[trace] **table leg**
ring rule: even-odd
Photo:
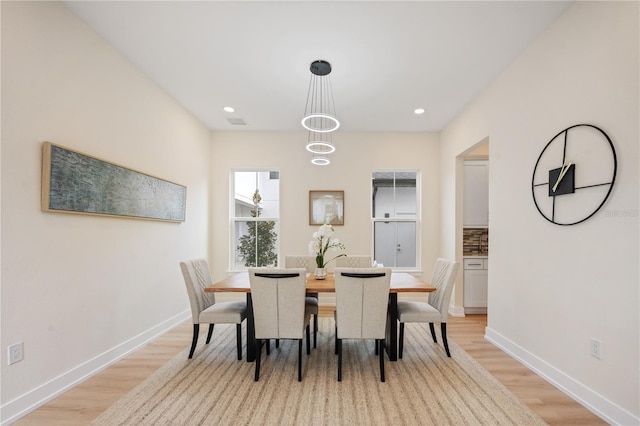
[[[247,292],[247,304],[246,333],[246,342],[247,362],[254,362],[256,358],[257,353],[256,349],[255,330],[254,316],[253,312],[251,292]]]
[[[397,361],[398,338],[397,327],[398,311],[397,304],[398,294],[394,292],[389,294],[389,300],[387,321],[385,345],[385,348],[389,357],[390,361]]]

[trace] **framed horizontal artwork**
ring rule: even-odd
[[[344,224],[344,191],[319,191],[313,190],[309,192],[309,225],[317,225],[328,224],[340,226]]]
[[[178,184],[95,158],[45,141],[43,145],[42,182],[42,210],[46,212],[54,212],[99,215],[176,222],[185,222],[186,198],[186,187]]]

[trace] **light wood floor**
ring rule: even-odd
[[[86,425],[112,404],[190,344],[192,326],[190,322],[185,322],[126,358],[94,376],[15,423],[19,425]],[[551,425],[607,425],[602,420],[494,346],[483,339],[486,324],[486,315],[470,315],[463,318],[450,318],[448,324],[448,334],[450,339],[454,341],[466,351],[535,412]],[[199,337],[202,343],[206,337],[206,326]],[[327,310],[326,312],[321,309],[321,315],[333,315]],[[406,341],[405,350],[410,350],[410,343]]]

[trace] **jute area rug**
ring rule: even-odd
[[[303,382],[297,382],[297,341],[281,341],[278,350],[271,344],[271,354],[267,357],[263,348],[260,381],[254,382],[254,364],[236,360],[235,325],[217,325],[210,345],[200,342],[192,360],[187,359],[188,347],[94,420],[93,425],[387,425],[546,425],[542,420],[453,342],[449,342],[452,358],[448,358],[441,344],[433,344],[426,324],[408,324],[405,328],[405,343],[404,358],[395,362],[385,361],[386,383],[379,382],[379,359],[374,353],[373,341],[343,340],[343,382],[337,382],[337,357],[334,353],[334,323],[332,318],[319,318],[318,347],[309,355],[303,354]]]

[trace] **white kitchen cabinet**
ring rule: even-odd
[[[465,313],[477,313],[486,312],[488,291],[488,259],[475,257],[464,258],[464,295],[463,300]],[[481,310],[473,308],[483,308]]]
[[[464,186],[463,209],[463,223],[464,227],[488,226],[488,187],[489,165],[488,161],[464,161]]]

